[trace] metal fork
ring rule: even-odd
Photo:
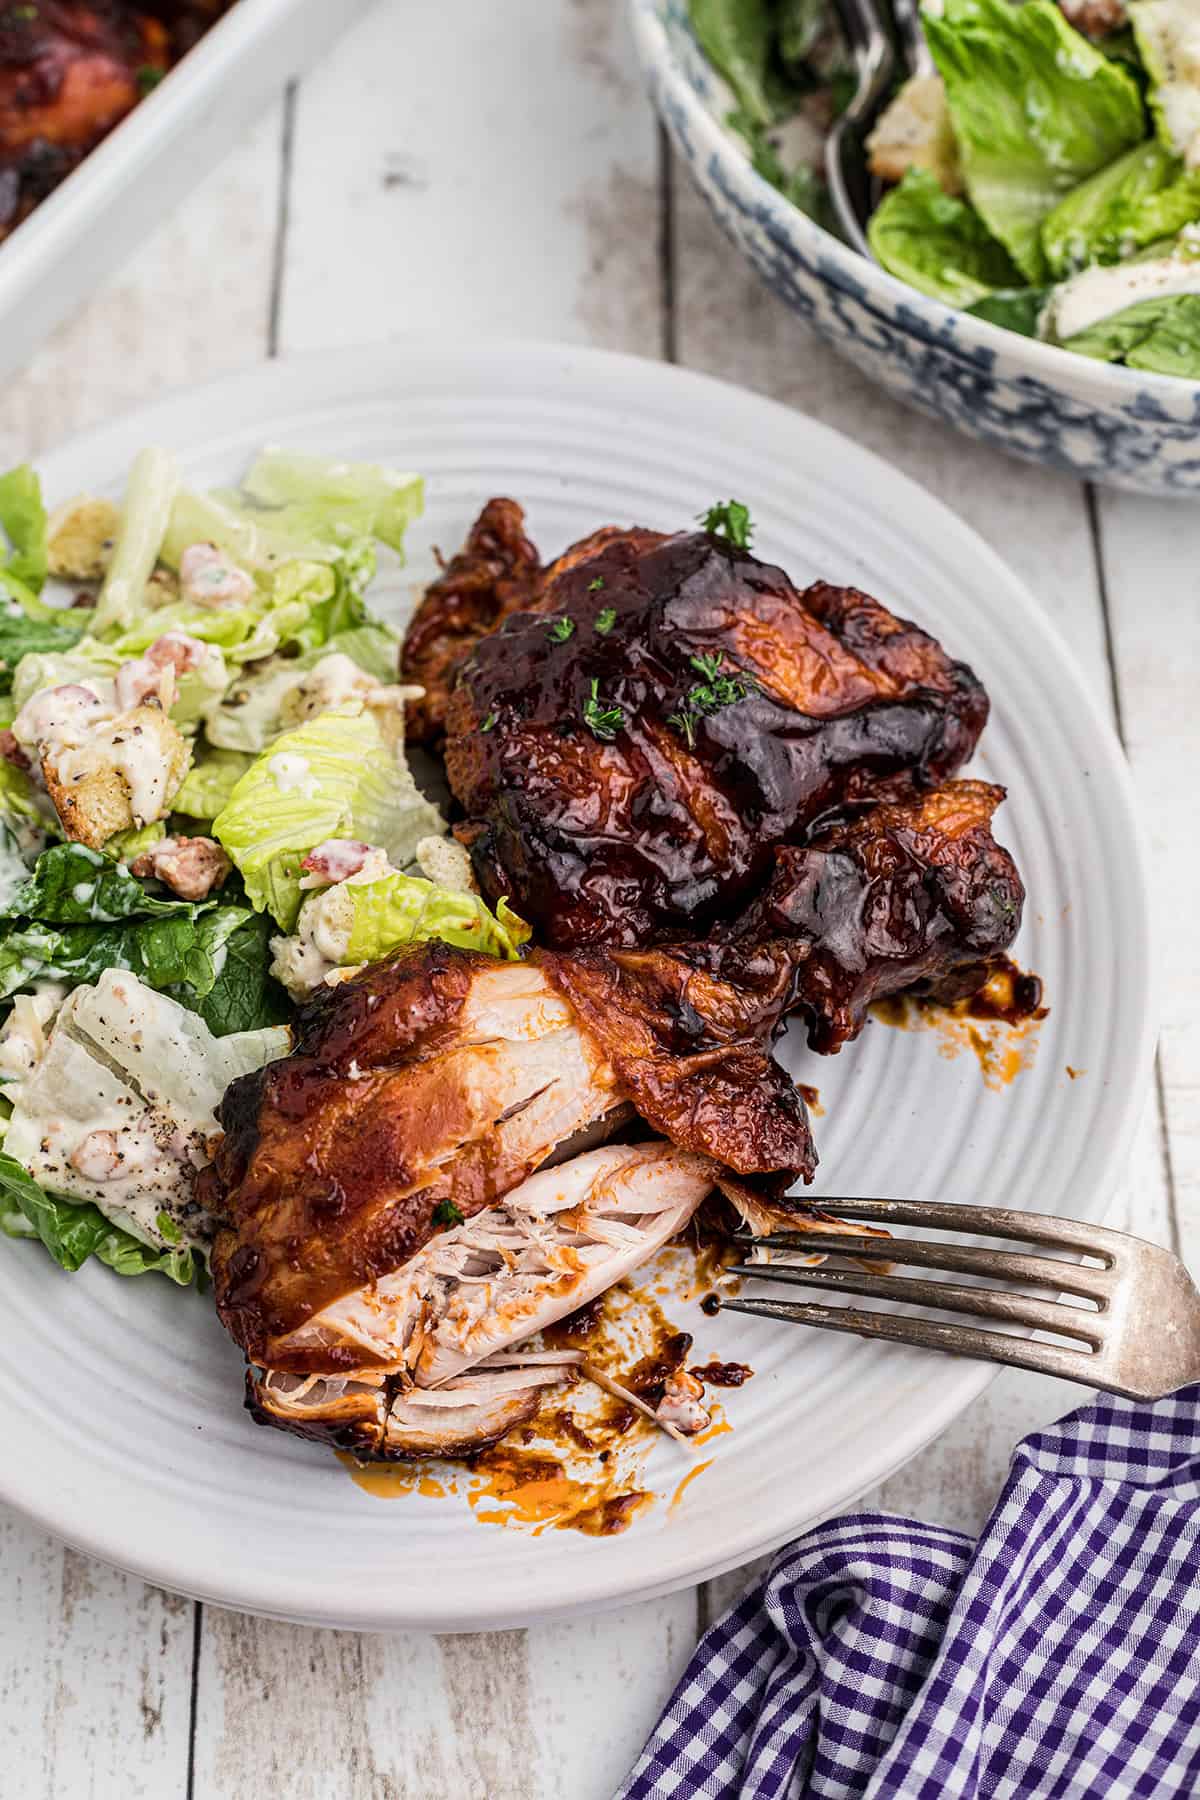
[[[907,1265],[1022,1284],[1093,1301],[1096,1309],[982,1286],[869,1271],[774,1263],[740,1264],[729,1271],[741,1277],[964,1313],[1008,1326],[1025,1326],[1078,1341],[1071,1347],[1001,1331],[821,1303],[721,1298],[721,1309],[901,1342],[1031,1369],[1137,1399],[1157,1399],[1200,1377],[1200,1294],[1180,1260],[1166,1249],[1114,1230],[1016,1210],[904,1200],[821,1197],[820,1207],[875,1226],[912,1225],[1008,1239],[1093,1258],[1100,1268],[1023,1252],[874,1235],[804,1229],[736,1240],[746,1246],[852,1256],[865,1262]]]
[[[830,199],[843,234],[852,247],[865,256],[872,256],[863,227],[878,197],[866,162],[865,139],[892,90],[896,66],[895,53],[873,0],[834,0],[834,8],[856,76],[856,92],[833,126],[825,142],[825,170]]]

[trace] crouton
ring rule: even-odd
[[[120,510],[108,500],[79,497],[56,509],[47,520],[48,571],[51,576],[70,581],[91,581],[100,579],[106,570],[120,523]]]
[[[191,747],[157,704],[142,704],[103,723],[82,747],[43,752],[42,769],[45,784],[67,837],[98,851],[113,834],[164,817],[190,766]]]
[[[885,109],[866,142],[871,173],[886,183],[898,183],[910,167],[929,170],[947,194],[960,194],[964,188],[956,144],[940,75],[911,77]]]

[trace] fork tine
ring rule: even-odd
[[[878,1338],[925,1348],[990,1360],[1107,1388],[1111,1391],[1139,1397],[1135,1391],[1102,1379],[1097,1369],[1102,1358],[1090,1352],[1051,1345],[997,1331],[904,1318],[892,1314],[861,1311],[818,1303],[721,1299],[721,1310],[846,1332],[866,1338]]]
[[[884,1225],[924,1225],[976,1235],[1008,1237],[1043,1246],[1077,1250],[1095,1256],[1114,1257],[1128,1242],[1128,1236],[1112,1229],[1016,1209],[887,1198],[823,1195],[812,1204],[846,1217]]]
[[[928,1267],[1045,1287],[1101,1301],[1109,1297],[1115,1281],[1112,1269],[1098,1269],[1024,1253],[894,1238],[869,1237],[807,1231],[798,1233],[780,1232],[738,1241],[751,1246],[851,1256],[859,1260]],[[753,1265],[755,1274],[770,1265]]]
[[[947,1282],[875,1274],[859,1271],[768,1264],[732,1266],[728,1273],[785,1285],[821,1287],[860,1297],[887,1299],[1019,1324],[1078,1338],[1098,1351],[1103,1340],[1102,1315],[1080,1308],[992,1289]]]

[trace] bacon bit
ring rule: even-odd
[[[214,888],[222,885],[233,867],[224,850],[212,838],[199,837],[167,837],[140,854],[130,865],[133,875],[159,879],[181,898],[193,901],[203,900]]]
[[[301,887],[337,884],[362,871],[372,847],[357,840],[329,839],[316,846],[301,862],[300,868],[316,880],[301,880]]]
[[[172,668],[176,674],[181,674],[201,666],[208,654],[208,645],[184,632],[173,631],[165,634],[154,641],[145,652],[145,660],[157,669]]]
[[[20,769],[27,770],[31,767],[30,759],[21,747],[11,729],[0,729],[0,757]]]

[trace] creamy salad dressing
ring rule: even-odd
[[[306,798],[314,797],[318,790],[318,784],[312,775],[308,759],[296,753],[280,752],[268,758],[267,768],[278,790],[285,794],[297,792]]]
[[[1055,289],[1043,314],[1041,334],[1065,342],[1094,325],[1144,301],[1187,295],[1200,295],[1200,261],[1177,255],[1138,262],[1088,268]]]

